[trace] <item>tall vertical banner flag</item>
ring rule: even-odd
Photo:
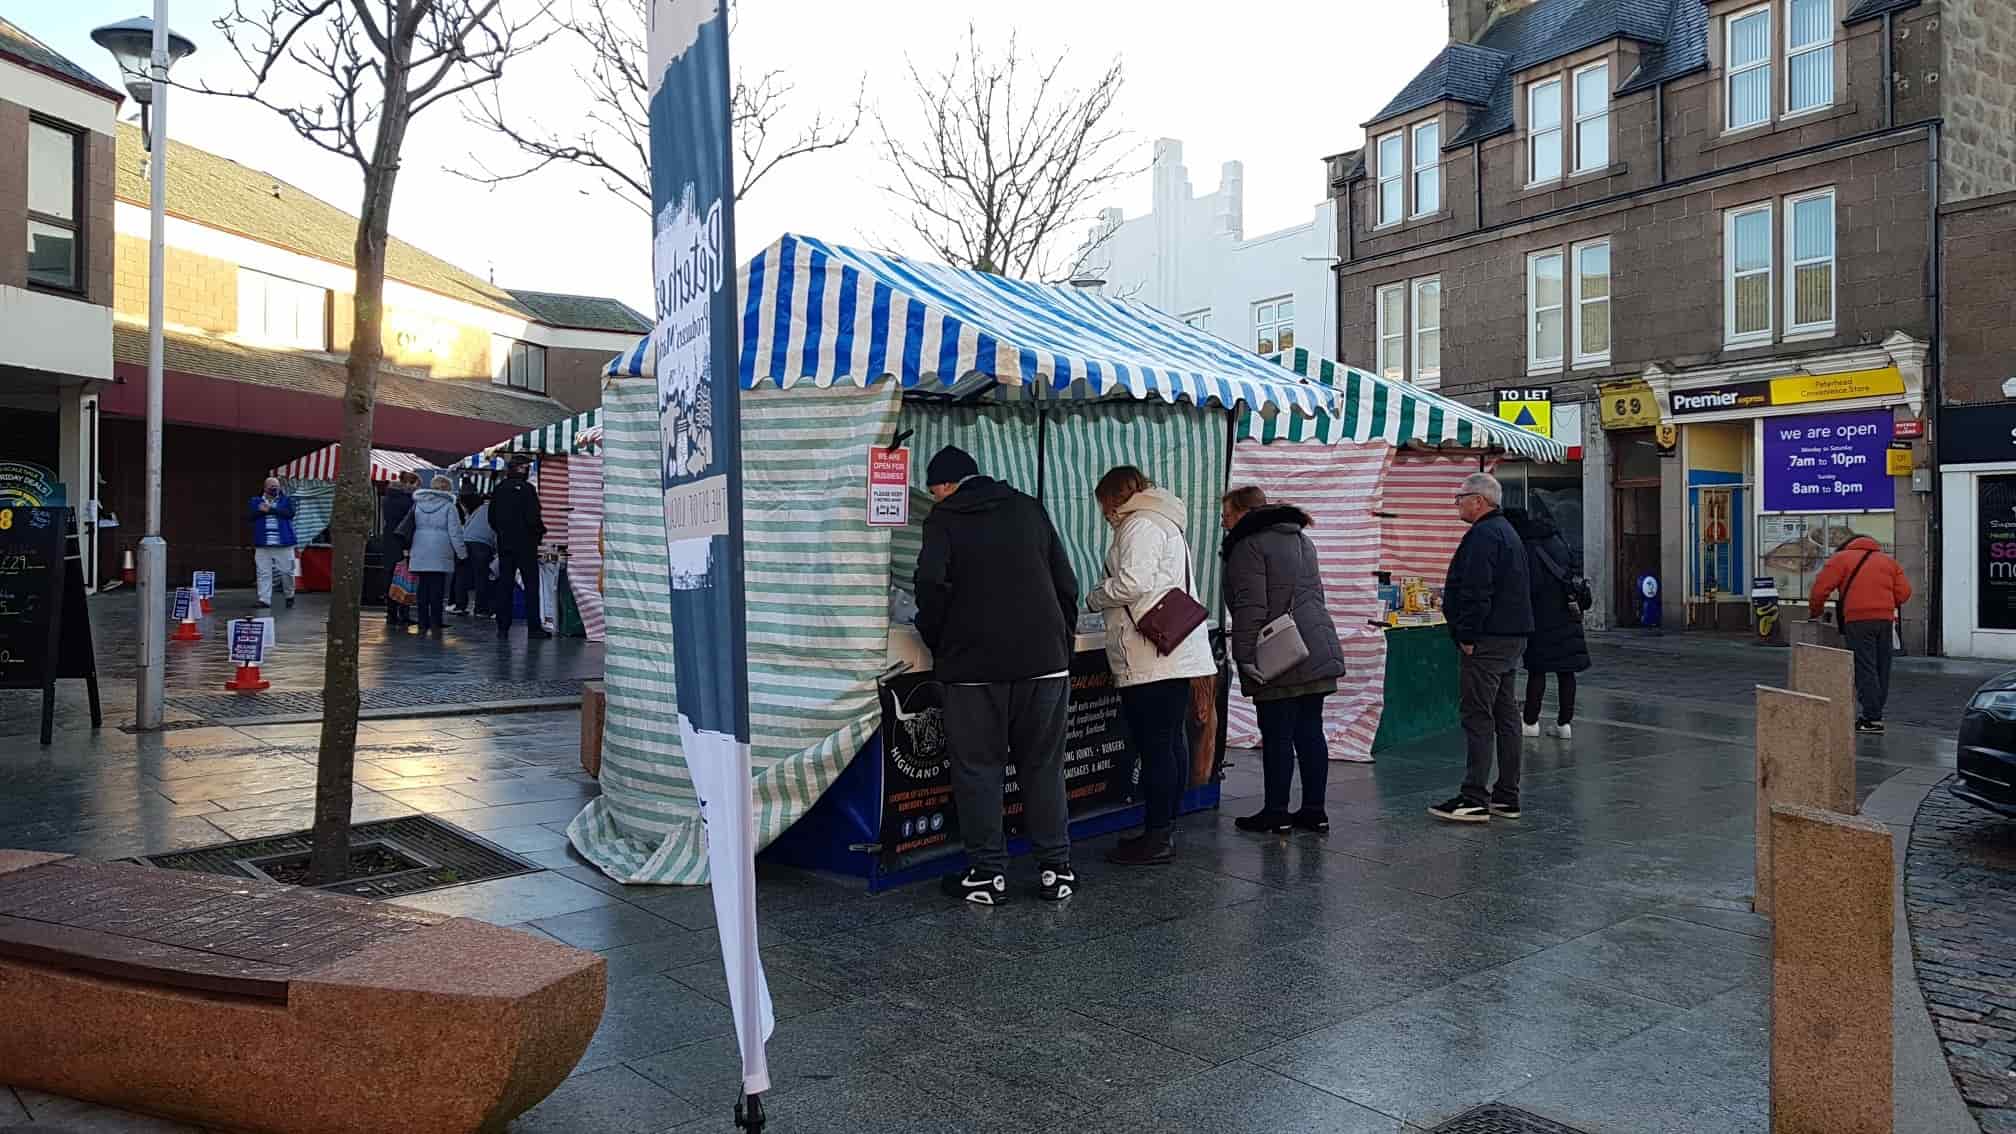
[[[743,537],[738,386],[739,328],[732,216],[730,77],[726,0],[652,0],[649,12],[650,114],[656,319],[654,330],[670,610],[675,645],[676,689],[682,746],[707,830],[712,891],[747,1095],[769,1090],[765,1043],[774,1029],[773,1007],[758,953],[754,874],[755,828],[751,769],[743,572]]]

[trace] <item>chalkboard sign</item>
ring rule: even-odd
[[[86,679],[94,729],[102,723],[88,610],[83,590],[81,562],[70,508],[0,507],[0,688],[38,688],[44,691],[41,742],[52,743],[56,679]]]

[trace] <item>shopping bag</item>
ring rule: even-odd
[[[395,567],[388,587],[387,602],[404,606],[414,605],[417,597],[417,580],[410,568],[409,560],[402,558]]]

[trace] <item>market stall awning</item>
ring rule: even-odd
[[[270,475],[286,479],[331,480],[336,478],[341,462],[341,443],[334,443],[271,470]],[[412,453],[374,448],[370,452],[370,479],[374,482],[387,482],[397,479],[400,473],[410,471],[418,474],[437,467],[434,463]]]
[[[1471,449],[1500,451],[1541,461],[1560,462],[1567,459],[1567,447],[1549,437],[1512,425],[1488,412],[1405,382],[1392,380],[1314,355],[1306,349],[1297,348],[1269,358],[1306,379],[1338,392],[1336,409],[1307,419],[1248,420],[1242,423],[1241,438],[1249,440],[1324,443],[1384,441],[1397,447]]]
[[[828,244],[788,234],[748,262],[740,277],[743,314],[739,380],[746,389],[767,381],[783,389],[800,383],[869,385],[890,377],[905,387],[980,397],[995,387],[1021,387],[1031,398],[1153,398],[1229,408],[1242,403],[1268,416],[1282,410],[1313,415],[1334,404],[1329,390],[1294,379],[1266,360],[1144,304],[1099,296],[1083,289],[1052,286]],[[654,353],[649,336],[606,367],[612,377],[651,375]]]
[[[456,463],[455,468],[502,468],[500,455],[521,453],[541,456],[600,451],[602,412],[599,407],[559,421],[527,431],[491,446]]]

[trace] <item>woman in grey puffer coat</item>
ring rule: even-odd
[[[435,476],[431,489],[416,491],[411,511],[400,526],[410,543],[409,563],[418,581],[418,624],[420,633],[438,632],[445,626],[444,607],[448,580],[458,561],[467,555],[463,526],[456,500],[447,476]]]
[[[1231,653],[1241,672],[1243,692],[1255,701],[1262,738],[1264,805],[1259,813],[1237,819],[1235,826],[1244,831],[1282,833],[1298,828],[1319,833],[1329,830],[1325,801],[1329,756],[1323,725],[1323,703],[1346,668],[1333,618],[1327,609],[1315,546],[1304,531],[1313,521],[1303,510],[1289,506],[1269,506],[1261,489],[1248,487],[1234,490],[1223,498],[1225,588],[1232,617]],[[1261,681],[1256,668],[1258,634],[1269,622],[1291,613],[1309,656],[1271,681]],[[1302,780],[1302,809],[1288,812],[1291,781],[1299,763]]]

